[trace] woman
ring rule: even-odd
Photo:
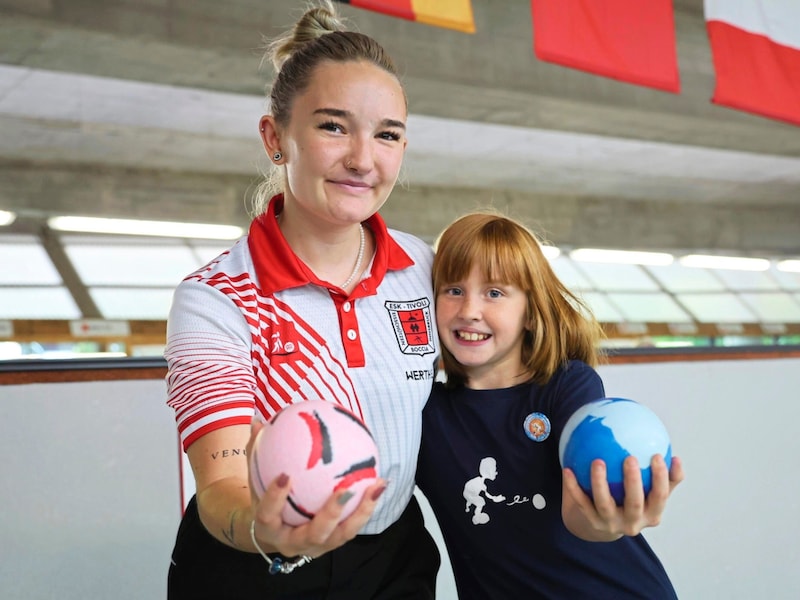
[[[269,158],[278,170],[279,193],[268,199],[269,181],[259,189],[263,201],[245,239],[179,284],[169,318],[167,346],[169,405],[175,409],[179,432],[193,470],[197,492],[189,504],[178,533],[169,576],[169,598],[433,598],[439,555],[412,495],[421,428],[421,412],[431,389],[438,344],[432,318],[431,249],[416,237],[387,229],[378,212],[396,183],[406,145],[407,99],[390,58],[371,37],[344,30],[330,3],[309,9],[291,30],[268,47],[277,72],[270,94],[271,112],[260,119],[260,135]],[[275,479],[260,499],[252,496],[246,456],[262,423],[287,404],[320,398],[342,405],[362,417],[375,438],[380,451],[381,478],[366,493],[356,512],[340,523],[339,517],[348,493],[335,494],[308,524],[290,528],[279,518],[293,482],[285,473]]]

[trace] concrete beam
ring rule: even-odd
[[[728,204],[696,203],[555,195],[511,191],[427,186],[397,187],[381,212],[390,227],[408,231],[431,242],[448,223],[465,212],[490,206],[521,219],[556,245],[567,247],[581,246],[675,251],[712,251],[774,256],[796,256],[800,251],[797,224],[800,220],[800,207],[789,205],[732,206]],[[31,220],[41,220],[52,214],[100,215],[112,217],[234,224],[247,227],[250,201],[257,178],[232,175],[213,175],[184,172],[0,161],[0,207],[21,213],[20,228]]]
[[[245,199],[249,188],[257,182],[257,178],[193,173],[101,167],[79,164],[49,164],[17,162],[0,162],[0,206],[19,213],[23,218],[42,219],[54,215],[77,215],[208,223],[219,223],[245,225],[248,221]]]
[[[505,3],[473,2],[478,33],[472,35],[418,24],[346,6],[340,8],[361,30],[375,35],[398,61],[414,113],[470,120],[795,156],[800,156],[800,128],[710,104],[714,78],[700,3],[689,1],[676,4],[676,25],[683,90],[678,96],[538,61],[533,54],[529,5],[524,2]],[[269,65],[259,74],[261,36],[271,36],[283,30],[301,11],[296,0],[238,0],[222,3],[209,0],[189,2],[106,0],[54,0],[46,1],[0,0],[0,63],[260,95],[271,76]]]
[[[490,206],[522,220],[551,243],[566,248],[591,247],[679,252],[713,251],[719,253],[748,254],[774,256],[796,256],[800,251],[800,239],[797,235],[797,224],[800,220],[800,208],[784,206],[733,207],[722,204],[694,204],[675,202],[654,202],[646,200],[555,196],[526,194],[521,192],[500,192],[494,195],[482,190],[425,187],[412,190],[396,189],[381,212],[388,223],[395,228],[410,231],[431,242],[452,219],[468,211]]]

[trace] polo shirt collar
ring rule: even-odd
[[[247,241],[254,264],[259,286],[265,295],[270,295],[282,290],[313,284],[328,288],[333,287],[328,283],[320,280],[314,274],[294,253],[286,241],[278,225],[277,217],[282,210],[284,201],[283,194],[278,194],[270,200],[267,210],[252,221]],[[376,245],[376,251],[371,270],[371,276],[360,283],[350,296],[362,296],[373,295],[386,274],[390,270],[400,270],[411,266],[415,263],[390,234],[382,217],[376,213],[364,222],[374,234]]]

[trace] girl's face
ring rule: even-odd
[[[405,136],[406,106],[403,90],[394,76],[368,62],[324,62],[315,67],[309,88],[296,98],[292,106],[290,121],[285,129],[276,131],[279,146],[284,155],[287,181],[285,199],[307,224],[327,227],[361,222],[379,210],[388,197],[398,177],[407,141]]]
[[[440,286],[436,299],[436,317],[441,341],[459,363],[464,366],[468,377],[468,388],[483,389],[511,387],[527,379],[523,371],[521,353],[524,336],[527,307],[527,298],[523,291],[511,284],[486,281],[480,268],[474,266],[465,280]]]

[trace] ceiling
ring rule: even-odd
[[[539,61],[533,54],[529,3],[524,0],[472,0],[477,33],[472,35],[410,22],[346,6],[340,9],[358,28],[381,41],[398,62],[410,101],[409,140],[403,182],[382,211],[389,224],[431,240],[455,215],[491,203],[527,221],[557,245],[715,252],[783,257],[800,255],[800,128],[711,104],[714,77],[700,0],[674,1],[682,92],[673,94],[627,84]],[[15,210],[21,216],[7,231],[41,233],[45,216],[56,214],[82,214],[246,225],[247,197],[265,163],[255,127],[264,109],[263,91],[271,76],[268,65],[259,71],[262,36],[272,37],[292,23],[306,4],[291,0],[0,0],[0,208]]]

